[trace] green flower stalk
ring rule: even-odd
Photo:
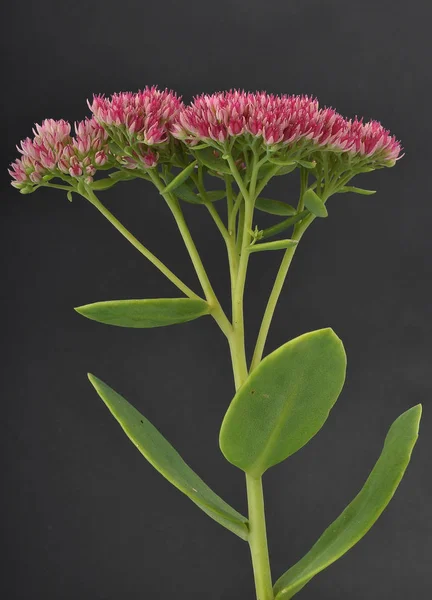
[[[248,504],[247,519],[213,492],[184,461],[157,429],[119,394],[94,375],[88,375],[93,386],[136,447],[157,470],[207,514],[250,545],[257,600],[290,600],[317,574],[342,556],[369,530],[390,501],[406,469],[417,438],[422,406],[418,405],[403,413],[391,426],[381,454],[361,491],[302,559],[274,581],[268,551],[262,479],[264,473],[302,448],[324,425],[345,381],[346,357],[343,344],[331,328],[309,332],[288,342],[263,358],[269,329],[287,273],[301,240],[314,220],[328,217],[328,199],[344,192],[370,195],[375,192],[350,185],[355,176],[381,168],[394,166],[401,155],[401,145],[378,121],[347,120],[331,108],[320,108],[316,99],[306,96],[283,96],[235,91],[200,96],[186,106],[175,93],[152,87],[136,93],[124,92],[109,97],[95,96],[89,105],[93,116],[77,124],[73,136],[69,122],[48,120],[35,127],[34,136],[21,142],[21,158],[11,165],[12,184],[26,195],[43,186],[65,190],[70,201],[74,193],[84,198],[178,289],[179,297],[156,299],[109,300],[78,307],[76,312],[101,323],[130,328],[147,328],[178,324],[210,314],[227,339],[236,391],[221,425],[220,448],[227,460],[245,473]],[[155,186],[177,225],[202,290],[193,291],[122,224],[102,203],[98,193],[131,179],[143,179]],[[225,243],[230,278],[231,310],[224,310],[209,278],[183,214],[183,202],[204,206]],[[252,357],[246,356],[244,306],[248,266],[256,252],[280,252],[282,258],[263,316]],[[279,176],[299,177],[299,196],[293,205],[265,196],[267,183]],[[276,223],[264,230],[257,225],[260,211],[274,216]],[[211,189],[211,181],[218,180],[224,188]],[[224,218],[218,206],[225,202]]]

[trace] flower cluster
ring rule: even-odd
[[[320,150],[330,150],[347,153],[360,158],[371,158],[384,163],[393,163],[402,151],[398,141],[376,121],[365,123],[359,119],[347,120],[331,108],[320,109],[317,100],[307,96],[270,95],[263,92],[257,93],[248,93],[235,90],[196,97],[191,105],[184,107],[173,127],[173,135],[186,143],[191,147],[202,142],[217,145],[247,135],[262,139],[264,146],[273,150],[280,148],[302,148],[305,153]]]
[[[190,105],[185,106],[175,92],[149,87],[136,93],[126,92],[114,94],[109,97],[98,95],[89,103],[93,116],[75,125],[75,135],[71,136],[71,126],[67,121],[48,119],[34,128],[34,137],[25,139],[17,149],[23,155],[10,166],[11,184],[24,192],[32,191],[36,186],[53,177],[68,178],[82,178],[90,184],[98,168],[153,168],[162,162],[176,164],[175,157],[179,151],[193,152],[195,146],[204,143],[226,153],[234,146],[241,149],[258,143],[262,151],[298,159],[318,158],[320,151],[341,154],[346,158],[349,168],[358,163],[376,168],[384,165],[391,166],[400,157],[401,145],[378,121],[365,122],[357,118],[348,120],[331,108],[320,108],[317,100],[309,96],[274,95],[263,92],[249,93],[235,90],[196,97]]]
[[[87,182],[91,181],[98,167],[107,163],[108,157],[107,134],[99,124],[93,119],[87,119],[75,124],[75,136],[71,137],[71,125],[67,121],[47,119],[40,125],[35,125],[34,139],[28,138],[22,141],[18,149],[23,156],[12,163],[9,172],[13,180],[11,184],[21,190],[32,191],[33,187],[40,184],[45,179],[68,176],[76,178],[84,176]]]
[[[154,167],[158,162],[161,150],[169,142],[171,129],[183,105],[179,97],[171,91],[165,90],[161,91],[154,87],[148,87],[137,93],[126,92],[115,94],[108,98],[101,96],[94,96],[93,101],[89,105],[96,119],[105,129],[114,143],[113,150],[121,164],[128,168],[135,168],[139,166],[146,168]]]
[[[52,170],[56,168],[59,159],[66,145],[70,143],[71,139],[70,135],[71,127],[69,123],[63,120],[45,119],[41,125],[36,124],[33,131],[34,135],[33,140],[29,137],[22,141],[20,146],[17,146],[18,151],[22,154],[22,158],[17,159],[11,166],[9,172],[13,180],[11,184],[19,189],[41,183],[44,176],[51,174]]]
[[[86,181],[90,183],[98,167],[105,165],[109,160],[108,136],[106,132],[93,117],[75,124],[75,130],[76,134],[69,144],[65,146],[57,164],[58,168],[62,173],[75,177],[85,176]]]

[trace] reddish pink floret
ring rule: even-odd
[[[155,87],[147,87],[138,93],[126,92],[114,94],[109,98],[102,96],[94,96],[90,107],[96,119],[107,131],[110,137],[117,143],[120,148],[129,147],[129,155],[122,157],[123,165],[133,169],[140,164],[150,168],[157,164],[158,153],[150,148],[154,146],[158,147],[168,142],[172,125],[182,106],[180,98],[172,92],[167,90],[160,91]]]

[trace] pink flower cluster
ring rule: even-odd
[[[183,141],[183,148],[193,150],[194,146],[203,142],[224,150],[227,143],[240,139],[243,145],[258,140],[272,151],[282,149],[295,153],[296,158],[305,158],[318,150],[338,152],[372,165],[394,164],[401,152],[400,143],[378,121],[347,120],[331,108],[320,109],[317,100],[308,96],[273,95],[262,92],[250,93],[237,90],[197,96],[190,105],[185,106],[174,92],[148,87],[137,93],[126,92],[114,94],[110,97],[95,96],[90,104],[94,116],[75,125],[75,136],[71,137],[71,125],[65,121],[48,119],[35,127],[33,139],[27,137],[18,149],[22,156],[11,165],[10,172],[15,187],[26,190],[53,176],[83,178],[90,182],[98,168],[108,164],[129,168],[154,168],[160,161],[170,162],[173,158],[173,142],[178,148]]]
[[[33,139],[27,138],[17,147],[22,156],[11,165],[9,172],[13,180],[11,184],[19,189],[40,184],[44,177],[67,175],[74,177],[85,176],[88,182],[93,177],[98,167],[104,165],[108,159],[107,132],[93,119],[88,119],[75,124],[75,137],[71,136],[71,125],[67,121],[47,119],[40,125],[36,124]]]
[[[128,152],[126,156],[120,154],[119,159],[122,164],[129,168],[135,168],[141,164],[146,168],[154,167],[157,163],[160,153],[151,147],[161,147],[169,141],[171,129],[183,105],[179,97],[171,91],[165,90],[161,91],[154,87],[148,87],[137,93],[126,92],[114,94],[109,98],[102,96],[94,96],[93,101],[89,106],[98,122],[108,131],[110,136],[121,150],[127,148]]]
[[[391,162],[397,159],[401,150],[399,142],[375,120],[364,124],[362,120],[347,120],[331,108],[320,109],[316,100],[308,96],[277,96],[264,93],[248,93],[235,90],[196,97],[191,105],[184,107],[173,126],[173,135],[187,143],[192,147],[201,142],[223,143],[230,139],[247,134],[256,138],[262,138],[263,143],[269,147],[290,147],[302,142],[310,142],[309,151],[320,149],[340,151],[363,157],[372,157]]]

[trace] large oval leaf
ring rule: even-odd
[[[235,396],[225,416],[220,433],[220,447],[227,460],[255,477],[261,476],[268,468],[280,462],[300,449],[317,433],[324,423],[343,386],[346,367],[346,355],[341,341],[330,328],[305,334],[287,343],[265,358],[251,374]]]
[[[388,504],[395,492],[409,463],[412,451],[417,439],[422,405],[417,405],[401,415],[390,428],[380,457],[361,491],[338,518],[323,534],[309,552],[277,581],[274,587],[276,600],[289,600],[299,591],[318,573],[323,570],[343,555],[363,537],[376,521]]]
[[[106,324],[134,328],[150,328],[186,322],[210,313],[209,305],[202,299],[174,298],[167,299],[119,300],[98,302],[74,308],[78,313],[90,319]]]
[[[328,212],[326,206],[322,200],[313,190],[309,188],[305,193],[303,197],[305,207],[313,214],[318,217],[324,218],[328,216]]]
[[[90,381],[110,411],[131,441],[144,456],[166,479],[187,496],[208,515],[216,521],[246,541],[248,535],[248,520],[239,513],[212,491],[202,480],[184,461],[178,453],[151,423],[125,399],[97,377],[89,374]]]

